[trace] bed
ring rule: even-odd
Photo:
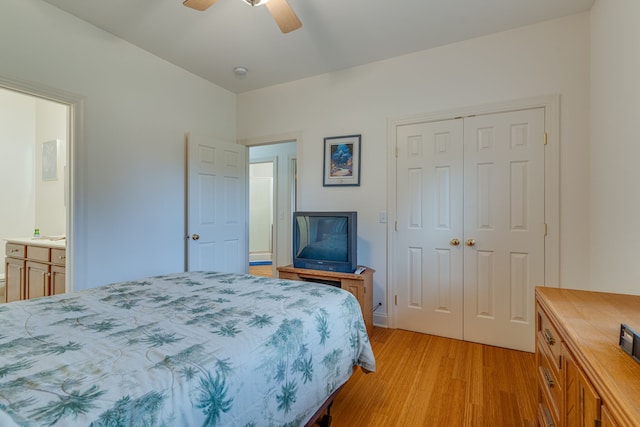
[[[327,401],[350,377],[355,366],[372,373],[375,369],[375,361],[357,300],[349,293],[334,286],[219,272],[195,272],[161,276],[103,286],[74,293],[0,305],[0,426],[134,426],[302,426],[310,422]]]

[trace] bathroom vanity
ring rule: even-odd
[[[5,264],[5,302],[28,299],[64,293],[66,285],[65,269],[66,259],[66,243],[65,239],[55,240],[44,238],[13,238],[6,239]]]

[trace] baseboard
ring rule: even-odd
[[[269,252],[251,252],[249,255],[249,261],[252,262],[268,262],[272,261],[273,254]]]
[[[374,313],[373,320],[373,322],[374,326],[387,328],[389,327],[387,314],[383,313],[378,314]]]

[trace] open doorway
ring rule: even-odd
[[[276,277],[277,267],[291,263],[291,217],[296,205],[296,141],[290,141],[249,147],[250,190],[249,203],[249,228],[250,232],[249,241],[250,252],[249,257],[250,262],[249,270],[251,274],[269,277]]]
[[[249,189],[250,211],[249,244],[249,255],[250,265],[254,272],[259,271],[263,276],[266,270],[271,271],[270,267],[273,263],[273,240],[274,186],[274,176],[276,172],[274,161],[249,163]],[[257,270],[258,266],[263,267]]]
[[[71,279],[69,251],[66,243],[71,222],[70,209],[70,167],[72,135],[71,123],[72,117],[72,104],[43,94],[14,82],[0,81],[0,177],[4,183],[3,202],[9,208],[0,211],[0,243],[4,254],[5,243],[15,240],[46,246],[48,241],[56,250],[57,258],[45,267],[52,270],[47,277],[55,277],[55,293],[72,290]],[[5,277],[4,261],[0,272],[0,302],[6,301],[6,286],[9,279],[13,280],[14,267],[10,278]],[[25,288],[12,293],[12,300],[29,297],[29,288],[25,282]],[[44,293],[52,292],[53,285],[45,284]],[[20,269],[16,278],[23,277]],[[21,260],[14,260],[13,267]]]

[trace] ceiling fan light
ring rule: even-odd
[[[266,4],[269,0],[242,0],[246,3],[252,6],[258,6]]]

